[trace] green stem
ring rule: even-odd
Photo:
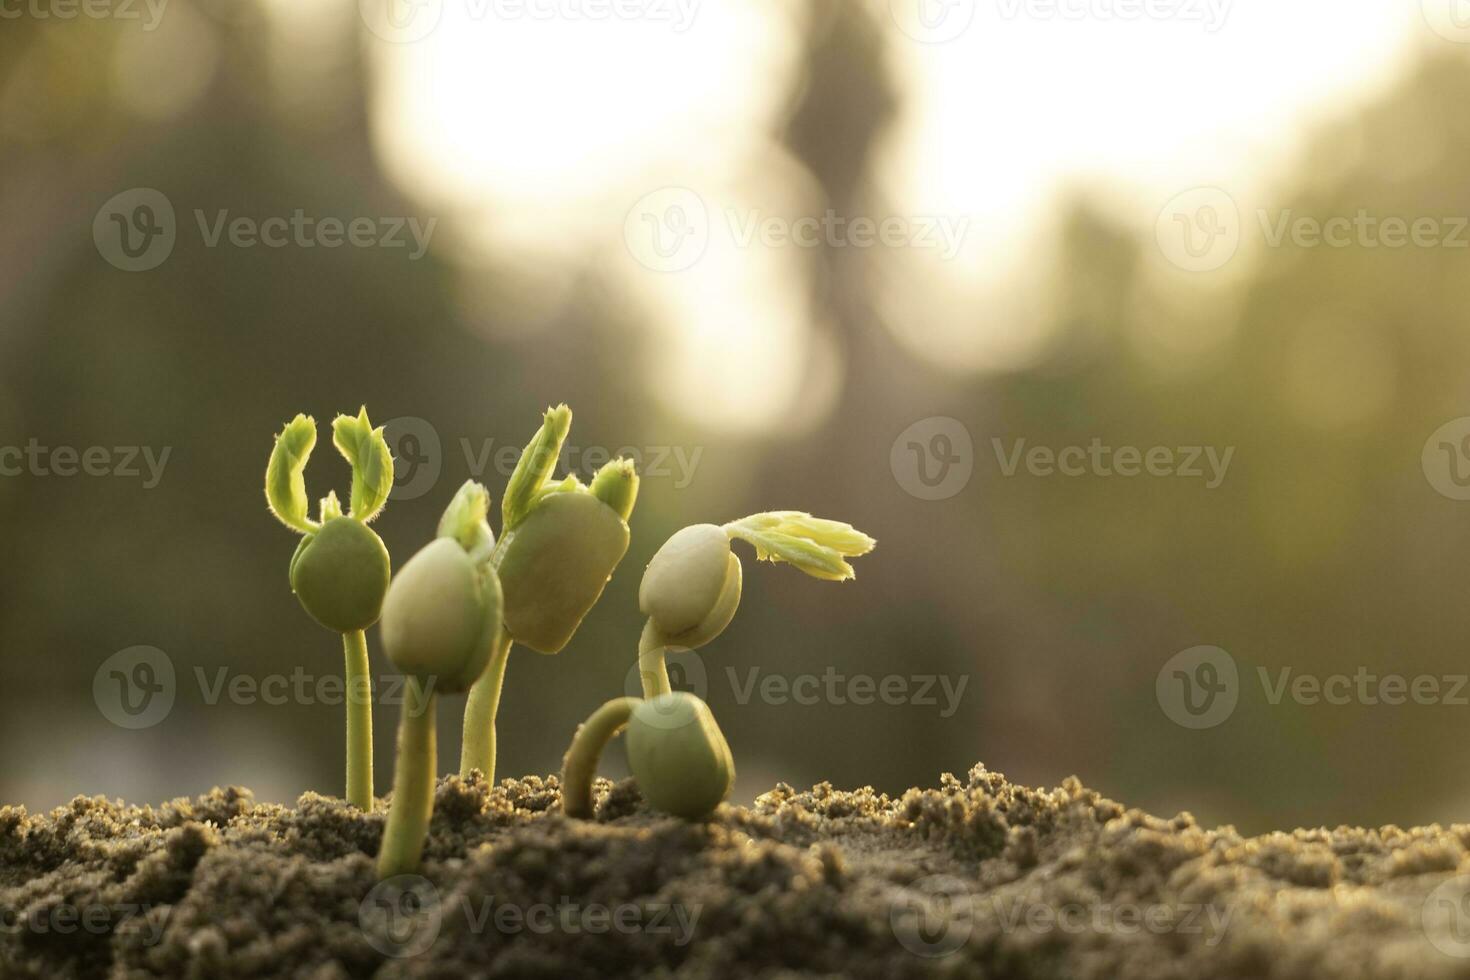
[[[502,630],[485,671],[471,687],[467,700],[464,718],[460,772],[461,778],[468,778],[472,769],[479,769],[484,775],[487,782],[493,785],[495,779],[496,759],[496,740],[495,723],[507,661],[513,639],[508,631]]]
[[[372,691],[369,661],[364,630],[355,630],[343,634],[345,663],[347,716],[346,733],[346,798],[348,803],[366,812],[372,812],[374,804],[372,713]]]
[[[378,860],[379,879],[416,872],[419,866],[433,808],[437,757],[436,734],[436,694],[417,677],[411,675],[406,678],[408,698],[404,704],[399,724],[393,794]]]
[[[638,698],[624,697],[609,701],[596,710],[577,730],[564,758],[562,777],[562,796],[564,813],[572,817],[587,818],[592,816],[592,783],[601,754],[609,741],[625,727],[635,706],[642,702]]]
[[[639,647],[639,668],[645,699],[672,692],[664,655],[668,646],[650,618],[641,635]]]

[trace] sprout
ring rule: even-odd
[[[602,705],[577,731],[564,759],[562,785],[564,813],[577,818],[592,815],[591,783],[605,745],[626,726],[629,764],[646,800],[656,809],[691,820],[703,819],[727,797],[734,780],[733,756],[707,704],[688,692],[672,692],[665,663],[667,648],[699,649],[720,635],[728,627],[741,600],[743,569],[730,544],[737,538],[755,545],[758,559],[791,563],[813,577],[841,581],[855,576],[846,559],[871,552],[876,541],[849,525],[793,511],[762,513],[722,526],[705,523],[684,528],[669,538],[648,564],[639,591],[640,609],[648,618],[639,644],[639,664],[645,699],[619,698]]]
[[[486,672],[504,631],[500,582],[489,561],[495,543],[485,519],[490,495],[482,485],[469,480],[444,512],[436,538],[405,564],[391,585],[383,608],[382,631],[384,647],[392,663],[407,676],[408,696],[400,720],[393,796],[379,856],[379,873],[382,878],[417,871],[432,811],[437,762],[435,723],[438,693],[464,693]]]
[[[856,576],[846,558],[869,553],[877,542],[846,523],[812,517],[796,510],[761,513],[725,525],[699,524],[684,528],[672,535],[648,563],[639,591],[640,610],[649,618],[639,645],[639,662],[645,697],[670,692],[664,653],[670,648],[699,649],[720,635],[729,625],[740,602],[743,581],[741,563],[730,547],[733,538],[753,543],[759,560],[790,563],[812,577],[839,582]]]
[[[333,422],[334,444],[350,464],[353,473],[349,510],[345,515],[334,491],[320,501],[318,520],[310,519],[303,471],[316,442],[316,422],[309,416],[297,415],[276,438],[265,476],[265,492],[269,509],[286,526],[304,535],[290,561],[287,578],[302,607],[320,624],[343,635],[347,685],[347,801],[369,812],[373,805],[371,709],[371,679],[364,631],[378,620],[391,577],[391,563],[385,545],[367,525],[382,510],[392,486],[394,465],[381,428],[373,428],[364,407],[356,417],[340,415]]]
[[[728,795],[734,782],[734,766],[731,751],[707,704],[691,693],[675,692],[648,700],[626,697],[607,702],[580,726],[564,759],[562,780],[564,812],[570,817],[589,818],[593,812],[590,786],[603,750],[607,743],[626,727],[628,762],[646,800],[659,810],[690,820],[705,819]]]
[[[636,502],[639,480],[630,461],[617,458],[598,471],[589,488],[572,475],[554,483],[550,479],[573,418],[570,409],[561,405],[546,411],[541,427],[527,446],[510,479],[502,508],[503,528],[491,558],[503,591],[504,627],[486,671],[471,689],[466,707],[460,771],[464,777],[477,768],[494,781],[496,757],[495,721],[510,645],[517,641],[543,654],[555,654],[565,647],[598,599],[629,544],[628,519]]]

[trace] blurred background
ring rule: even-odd
[[[341,794],[343,707],[312,695],[264,701],[270,678],[339,676],[341,643],[300,610],[285,579],[296,537],[268,516],[260,489],[273,434],[298,410],[321,422],[365,404],[400,456],[399,490],[376,525],[399,565],[424,543],[458,484],[475,476],[497,494],[544,407],[565,399],[577,413],[564,466],[586,476],[610,454],[634,449],[645,474],[629,554],[573,643],[557,657],[513,653],[499,722],[501,775],[554,772],[577,722],[626,687],[641,624],[635,595],[642,565],[677,527],[788,507],[851,521],[880,542],[840,587],[746,559],[746,599],[731,630],[675,673],[704,692],[736,752],[741,802],[782,781],[899,791],[981,763],[1031,785],[1077,775],[1115,800],[1243,828],[1470,820],[1470,784],[1457,762],[1469,730],[1470,523],[1470,12],[1452,0],[1327,6],[1307,0],[600,0],[18,0],[0,5],[0,736],[0,801],[47,809],[81,793],[153,802],[234,782],[282,803],[309,789]],[[161,650],[174,674],[166,713],[137,728],[107,705],[109,658],[139,645]],[[323,438],[306,476],[313,498],[347,487],[348,469]],[[376,709],[378,792],[389,790],[396,705]],[[458,764],[460,698],[441,707],[441,767]],[[375,674],[393,676],[371,633]]]

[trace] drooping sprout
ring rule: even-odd
[[[742,565],[730,546],[734,538],[754,544],[758,559],[791,563],[813,577],[837,581],[855,577],[847,558],[866,554],[876,545],[873,539],[848,525],[792,510],[754,515],[725,525],[701,524],[687,527],[673,534],[650,561],[640,586],[640,608],[648,618],[639,643],[639,669],[645,698],[618,698],[604,704],[578,729],[564,759],[562,779],[563,807],[568,816],[587,817],[592,815],[591,784],[605,745],[626,727],[629,765],[645,798],[654,808],[695,821],[709,815],[728,794],[734,781],[733,756],[707,704],[690,692],[672,692],[664,657],[670,648],[696,649],[710,643],[728,627],[740,603],[743,581]]]
[[[320,501],[317,521],[310,519],[303,472],[316,440],[316,423],[310,416],[298,415],[278,434],[266,473],[265,492],[269,509],[283,523],[303,536],[287,568],[290,584],[302,606],[316,621],[343,636],[346,682],[346,800],[367,812],[373,808],[373,784],[371,710],[372,694],[365,631],[378,620],[391,575],[391,561],[382,540],[366,525],[382,511],[392,487],[394,465],[381,428],[373,428],[364,407],[356,417],[340,415],[333,422],[333,443],[350,464],[353,473],[348,512],[344,514],[334,490]]]

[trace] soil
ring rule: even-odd
[[[1007,977],[1470,977],[1470,826],[1291,831],[1246,839],[1230,828],[1203,829],[1187,814],[1164,820],[1105,799],[1073,779],[1052,790],[1027,789],[977,765],[966,777],[892,798],[866,790],[778,786],[750,807],[723,806],[708,823],[691,824],[648,811],[632,782],[599,782],[596,820],[570,821],[560,814],[557,779],[441,781],[422,875],[376,883],[373,865],[385,814],[363,814],[336,800],[308,793],[292,808],[255,802],[247,790],[231,788],[153,808],[81,797],[43,817],[0,807],[0,977],[291,977],[308,978],[708,976]]]

